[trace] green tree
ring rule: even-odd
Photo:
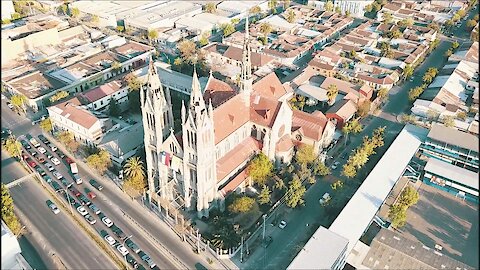
[[[394,39],[398,38],[402,36],[402,34],[398,29],[394,29],[396,30],[388,31],[386,32],[385,36],[390,39]]]
[[[19,158],[21,155],[21,145],[15,137],[14,135],[10,135],[4,143],[4,148],[11,157],[14,157]]]
[[[402,192],[399,198],[398,203],[407,207],[409,207],[417,203],[419,199],[419,194],[417,190],[413,187],[411,186],[407,186]]]
[[[67,15],[68,9],[68,8],[67,4],[64,4],[60,6],[60,10],[62,11],[63,15]]]
[[[275,175],[272,177],[274,182],[273,188],[279,190],[285,189],[286,188],[285,181],[284,183],[283,179],[276,175]]]
[[[273,13],[277,12],[276,11],[276,8],[278,4],[278,1],[276,0],[269,0],[268,2],[268,6],[272,12]]]
[[[322,162],[318,162],[314,165],[316,166],[313,168],[315,176],[316,175],[321,176],[325,176],[331,174],[330,168],[329,168]]]
[[[431,121],[433,121],[437,120],[440,114],[438,111],[431,109],[429,109],[426,114],[428,119]]]
[[[401,27],[409,27],[413,26],[414,22],[413,18],[409,17],[404,19],[403,19],[398,22],[397,25]]]
[[[88,165],[96,170],[102,175],[104,174],[111,165],[110,153],[105,150],[103,148],[99,153],[88,156],[86,160]]]
[[[344,164],[343,167],[342,175],[346,176],[347,178],[351,178],[355,177],[357,172],[355,166],[352,165],[347,163],[348,164]]]
[[[124,185],[133,189],[140,192],[143,191],[146,185],[145,173],[144,169],[143,164],[139,157],[132,157],[127,160],[127,161],[124,166],[124,172],[126,179]]]
[[[58,134],[58,138],[60,142],[66,146],[71,152],[76,152],[79,146],[79,144],[75,139],[73,133],[72,133],[68,131],[63,131]]]
[[[388,24],[392,22],[393,18],[392,14],[388,12],[384,12],[382,18],[383,16],[383,22]]]
[[[215,3],[211,2],[207,2],[204,6],[204,10],[208,13],[216,13],[217,9]]]
[[[295,12],[291,9],[290,8],[287,12],[286,16],[286,20],[290,23],[291,23],[295,22],[296,18],[296,16]]]
[[[409,124],[407,123],[414,124],[416,119],[415,116],[406,114],[402,114],[401,117],[401,122],[404,123]]]
[[[118,32],[124,32],[125,31],[125,27],[123,26],[117,26],[116,29]]]
[[[249,212],[252,208],[255,202],[256,201],[252,198],[245,196],[244,197],[236,198],[231,205],[228,206],[228,210],[231,212],[236,213],[244,213]]]
[[[371,107],[371,102],[368,100],[367,100],[362,103],[361,103],[359,107],[358,106],[357,115],[361,118],[362,118],[368,115],[369,112]]]
[[[290,7],[291,1],[292,0],[283,0],[283,7],[285,11],[288,7]]]
[[[359,147],[361,148],[356,149],[353,156],[351,156],[348,163],[359,169],[365,164],[368,162],[368,153],[365,149],[364,147]]]
[[[97,15],[93,15],[91,18],[91,22],[96,25],[99,23],[99,17]]]
[[[16,12],[12,14],[11,17],[12,20],[17,20],[23,17],[22,16],[20,13],[18,13]]]
[[[468,20],[466,24],[466,27],[470,29],[472,29],[476,26],[478,22],[474,20]]]
[[[452,49],[454,50],[458,48],[460,44],[456,41],[455,40],[452,44]]]
[[[26,105],[27,99],[24,95],[20,94],[16,94],[11,97],[11,103],[15,108],[16,110],[20,111],[20,110],[26,113]]]
[[[181,56],[181,59],[185,62],[187,62],[192,63],[196,61],[193,59],[198,57],[198,51],[194,42],[190,40],[184,40],[180,42],[179,42],[177,46]]]
[[[140,90],[142,86],[142,82],[140,80],[135,74],[131,73],[126,76],[125,75],[125,80],[129,89],[130,93],[132,91],[138,91]]]
[[[208,33],[203,33],[201,36],[200,41],[199,39],[199,43],[201,47],[206,46],[209,42],[209,37]]]
[[[270,24],[266,22],[265,22],[261,24],[260,25],[260,31],[264,36],[265,37],[266,37],[271,33],[273,29],[271,25],[272,24]]]
[[[223,36],[226,37],[230,36],[230,35],[236,31],[234,26],[230,23],[225,23],[227,24],[222,25],[223,32]]]
[[[73,18],[77,18],[80,14],[80,10],[77,8],[75,7],[71,9],[71,15]]]
[[[254,15],[256,15],[260,13],[261,12],[261,8],[257,5],[255,6],[250,9],[250,13]]]
[[[334,84],[330,84],[328,87],[326,96],[327,96],[329,104],[333,104],[334,101],[338,94],[338,89],[336,85]]]
[[[264,204],[269,204],[271,201],[271,192],[268,186],[266,185],[264,185],[261,191],[258,196],[258,202],[263,205]]]
[[[380,56],[384,57],[391,58],[394,56],[394,53],[389,43],[387,42],[380,42]]]
[[[407,214],[407,207],[403,205],[399,204],[394,204],[389,208],[389,212],[388,216],[391,221],[393,227],[397,229],[404,226],[406,224]]]
[[[340,6],[336,6],[335,9],[335,13],[340,14],[341,14],[341,10]]]
[[[380,99],[381,100],[385,100],[388,95],[388,91],[389,92],[387,88],[383,87],[379,89],[378,88],[377,95]]]
[[[442,121],[445,126],[448,127],[453,127],[455,126],[454,117],[450,115],[445,115],[447,116],[442,117]]]
[[[43,131],[47,133],[51,133],[53,129],[52,123],[50,119],[51,118],[47,118],[43,120],[39,123],[40,127]]]
[[[147,35],[149,40],[151,41],[149,42],[155,41],[158,37],[159,35],[157,30],[153,29],[151,30],[149,30]]]
[[[449,49],[445,52],[444,56],[446,57],[450,57],[453,53],[451,49]]]
[[[332,191],[333,190],[335,190],[343,188],[343,184],[344,185],[342,181],[341,180],[337,180],[337,181],[331,184]]]
[[[334,5],[332,1],[327,1],[326,3],[325,1],[324,7],[325,11],[332,12],[334,9]]]
[[[345,141],[345,145],[347,145],[349,137],[348,135],[351,133],[356,134],[360,133],[363,129],[363,125],[360,122],[358,117],[356,118],[355,118],[346,123],[342,129],[342,131],[345,135],[346,136]]]
[[[293,179],[289,182],[289,186],[287,191],[286,194],[285,201],[287,206],[291,208],[295,208],[299,205],[303,205],[304,201],[303,197],[306,191],[306,189],[302,184],[298,176],[294,175],[293,174]]]
[[[463,121],[466,120],[467,115],[466,114],[464,111],[461,111],[456,114],[456,118]]]
[[[368,13],[372,12],[373,8],[374,7],[370,4],[369,4],[365,6],[364,9],[365,12]]]
[[[253,181],[260,185],[265,185],[268,178],[271,174],[273,169],[273,164],[271,160],[262,152],[256,156],[250,163],[248,166],[247,171],[248,175],[252,178]]]
[[[432,22],[428,24],[427,27],[436,31],[437,31],[441,28],[440,27],[437,23],[433,22]]]
[[[120,109],[120,108],[115,98],[111,98],[109,104],[109,115],[114,117],[119,116],[121,112]]]
[[[404,69],[403,72],[403,77],[406,79],[410,78],[413,75],[414,69],[410,64],[407,64]]]
[[[5,223],[15,235],[19,234],[21,230],[21,225],[17,217],[14,212],[14,207],[13,200],[6,186],[2,183],[1,187],[2,197],[2,201],[1,205],[2,207],[2,211],[1,215],[3,220]]]
[[[183,63],[182,59],[178,57],[176,59],[175,57],[174,64],[176,66],[181,66]]]
[[[65,91],[61,90],[63,91],[59,91],[55,94],[49,98],[50,102],[53,103],[57,101],[61,100],[69,96],[69,92]]]
[[[304,144],[302,144],[297,150],[295,156],[295,160],[300,164],[309,164],[313,162],[317,157],[317,155],[315,153],[313,146]]]

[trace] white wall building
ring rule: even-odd
[[[1,224],[1,248],[2,252],[1,263],[1,269],[32,269],[28,263],[25,260],[21,254],[21,249],[18,241],[16,237],[4,222],[2,219]]]
[[[356,17],[363,17],[364,15],[364,7],[374,2],[373,0],[334,0],[334,7],[340,7],[342,14],[345,14],[346,11],[350,12],[351,16]]]
[[[120,107],[125,107],[126,103],[128,100],[128,88],[126,85],[122,85],[121,81],[117,80],[102,85],[86,92],[80,94],[80,96],[84,101],[88,102],[86,106],[90,109],[97,111],[100,111],[109,109],[110,99],[114,98]]]
[[[1,3],[1,19],[3,20],[7,19],[11,19],[11,15],[14,13],[15,13],[13,2],[12,0],[2,0]]]

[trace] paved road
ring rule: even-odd
[[[76,187],[79,191],[85,194],[84,190],[85,186],[94,191],[99,196],[92,202],[99,207],[105,215],[109,217],[114,223],[124,231],[127,236],[133,235],[132,240],[145,252],[150,255],[154,262],[162,269],[194,268],[197,263],[206,264],[205,257],[201,257],[193,252],[191,248],[180,240],[166,225],[154,219],[141,207],[136,202],[132,202],[127,195],[121,192],[119,188],[114,185],[112,181],[105,181],[104,178],[98,177],[87,168],[79,166],[79,171],[80,175],[84,181],[81,185]],[[33,126],[29,120],[10,111],[5,111],[2,115],[2,124],[11,129],[15,135],[29,134],[35,137],[42,133],[38,125]],[[137,226],[133,224],[123,216],[122,210],[132,217],[175,255],[173,255],[164,251],[156,244]],[[15,163],[13,159],[2,161],[2,167],[8,168],[6,181],[10,182],[23,176],[21,175],[16,175],[14,170],[11,166]],[[60,173],[70,181],[73,181],[66,166],[62,164],[56,168]],[[100,192],[96,191],[88,182],[89,179],[95,179],[103,185],[104,189]],[[111,230],[105,227],[101,222],[97,222],[93,227],[98,231],[103,229],[112,234]],[[57,143],[56,144],[63,152],[72,157],[62,146]],[[138,263],[142,260],[138,256],[134,256]],[[180,264],[176,263],[174,257],[182,263]],[[41,143],[44,148],[48,150],[50,149],[42,143]],[[97,216],[87,209],[93,217]],[[60,159],[54,152],[53,155]],[[5,110],[9,110],[5,105]],[[21,124],[16,124],[17,120]],[[120,240],[114,236],[118,241]]]

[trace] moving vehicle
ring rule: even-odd
[[[54,214],[56,214],[60,213],[60,211],[56,205],[50,200],[47,200],[46,202],[48,207],[51,209]]]
[[[96,180],[92,179],[89,182],[90,184],[98,190],[101,191],[103,188],[103,186],[99,184]]]
[[[323,206],[328,203],[331,199],[331,195],[330,197],[329,193],[325,193],[319,201],[319,203]]]
[[[279,224],[279,228],[283,229],[284,228],[286,227],[287,223],[285,220],[282,220]]]

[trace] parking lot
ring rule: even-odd
[[[446,192],[422,183],[419,189],[420,199],[417,204],[409,208],[407,215],[407,224],[401,230],[403,235],[419,241],[425,245],[433,248],[437,244],[443,247],[441,252],[459,261],[478,269],[479,234],[478,229],[479,224],[478,217],[478,206],[473,203],[465,201]]]

